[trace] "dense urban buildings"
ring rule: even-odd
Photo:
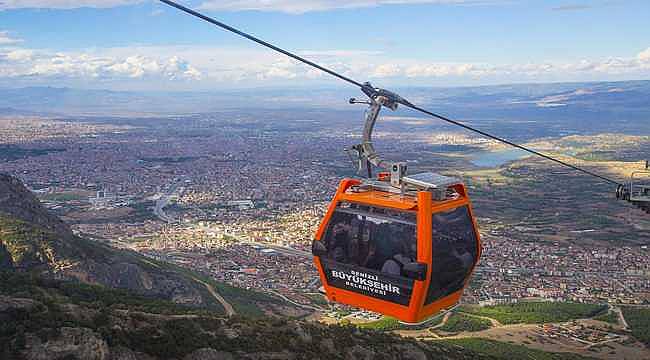
[[[78,233],[194,269],[232,285],[264,291],[306,308],[322,309],[324,305],[318,294],[320,284],[309,253],[312,237],[340,178],[355,175],[352,163],[343,150],[358,141],[358,127],[348,127],[349,119],[336,114],[323,120],[323,112],[296,114],[277,110],[271,115],[229,112],[219,114],[173,118],[96,118],[66,119],[28,118],[0,121],[4,159],[0,171],[19,175],[53,210],[70,222]],[[623,205],[574,193],[549,192],[532,184],[554,182],[550,174],[570,183],[575,176],[551,167],[552,173],[539,162],[517,162],[517,157],[499,160],[492,167],[473,163],[472,156],[497,148],[493,142],[444,129],[426,136],[400,123],[400,118],[391,118],[385,131],[378,134],[377,142],[384,153],[409,160],[414,168],[426,168],[464,177],[472,192],[485,251],[464,299],[465,303],[494,304],[517,302],[523,299],[564,300],[589,303],[650,304],[650,241],[644,232],[635,232],[621,215]],[[532,192],[523,198],[558,196],[557,207],[537,205],[538,217],[516,218],[499,208],[521,206],[516,189],[524,183],[523,191]],[[603,207],[614,214],[604,219],[605,211],[595,214],[589,226],[564,224],[560,218],[572,217],[570,206],[560,206],[567,197],[587,209]],[[562,149],[564,142],[547,140],[549,149]],[[625,242],[602,241],[606,236]]]

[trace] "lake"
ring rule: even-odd
[[[471,163],[477,166],[481,167],[490,168],[494,168],[499,167],[504,164],[511,161],[518,160],[530,155],[528,152],[518,149],[507,149],[509,150],[504,150],[485,152],[478,153],[472,154],[471,159]]]

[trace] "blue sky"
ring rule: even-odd
[[[423,85],[444,86],[506,83],[644,79],[650,78],[650,1],[518,0],[182,0],[181,2],[360,80],[390,85]],[[160,89],[197,90],[266,86],[320,86],[337,84],[328,77],[154,1],[141,0],[0,0],[0,86],[48,85],[93,88],[152,90]]]

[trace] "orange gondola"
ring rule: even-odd
[[[457,304],[480,257],[481,244],[469,197],[462,182],[453,178],[431,173],[424,173],[408,176],[406,164],[400,163],[386,163],[375,153],[371,138],[372,131],[382,105],[395,110],[397,95],[376,88],[372,93],[368,94],[370,98],[363,143],[353,148],[358,152],[359,162],[369,168],[373,165],[390,171],[380,173],[377,179],[343,179],[315,236],[312,249],[323,286],[329,300],[350,305],[388,315],[408,323],[417,323]]]

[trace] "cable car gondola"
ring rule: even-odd
[[[650,215],[650,165],[648,161],[645,162],[645,171],[636,171],[631,174],[629,183],[619,185],[617,192],[617,198],[623,200],[630,202]]]
[[[424,173],[408,176],[406,164],[400,163],[388,163],[380,158],[372,145],[371,134],[382,106],[396,109],[399,97],[387,91],[373,88],[368,83],[365,91],[370,99],[364,132],[363,143],[354,147],[357,152],[360,170],[365,166],[371,175],[373,166],[389,170],[378,174],[377,179],[343,179],[315,236],[312,249],[327,297],[332,301],[343,303],[388,315],[408,323],[416,323],[457,304],[481,253],[480,240],[466,188],[460,180],[432,173]],[[351,103],[359,103],[352,98]]]

